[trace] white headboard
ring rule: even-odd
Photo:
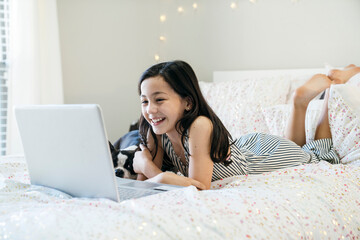
[[[309,75],[313,75],[318,73],[322,73],[324,74],[328,72],[328,69],[324,68],[313,68],[311,69],[290,69],[268,70],[255,70],[233,71],[217,71],[213,72],[213,82],[220,82],[232,80],[236,80],[240,81],[244,79],[253,78],[257,78],[266,77],[272,76],[272,77],[288,75],[293,77],[300,76]]]

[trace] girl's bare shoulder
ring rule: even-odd
[[[204,116],[198,116],[193,122],[190,127],[189,132],[190,137],[194,134],[198,135],[199,134],[206,134],[204,135],[210,134],[212,133],[213,125],[213,124],[210,119]]]

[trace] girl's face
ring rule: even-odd
[[[151,126],[155,134],[176,133],[175,125],[183,116],[185,109],[189,110],[190,104],[186,100],[178,95],[164,79],[160,76],[156,76],[144,80],[141,84],[141,96],[142,113],[144,117]]]

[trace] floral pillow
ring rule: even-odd
[[[255,132],[262,132],[269,133],[269,131],[262,112],[264,108],[285,103],[290,87],[290,81],[288,78],[274,77],[265,77],[260,78],[251,78],[240,81],[229,81],[214,83],[210,83],[200,82],[200,87],[205,98],[235,139],[245,134]]]
[[[277,105],[269,107],[263,109],[263,113],[265,120],[267,126],[269,130],[269,133],[275,135],[283,137],[285,136],[285,131],[291,111],[291,104],[279,104],[281,105]]]
[[[290,89],[289,94],[288,94],[286,103],[289,104],[293,103],[292,102],[292,97],[296,89],[302,85],[307,81],[314,75],[311,74],[307,74],[298,76],[294,77],[291,77],[290,80],[291,84],[290,85]],[[319,100],[323,94],[323,92],[314,98],[314,100]]]
[[[284,137],[286,129],[289,119],[291,112],[292,104],[282,104],[278,105],[269,107],[263,109],[263,114],[270,134],[279,136]],[[315,100],[311,101],[307,109],[306,116],[305,124],[306,136],[306,143],[314,140],[315,133],[317,124],[319,120],[322,110],[323,100],[319,100],[315,99]]]
[[[360,88],[355,86],[352,84],[340,84],[338,85],[333,85],[330,90],[329,107],[329,122],[335,151],[336,151],[341,159],[342,163],[348,163],[360,159],[360,92]]]
[[[291,104],[292,102],[292,96],[295,90],[302,85],[312,77],[312,74],[303,74],[305,75],[294,76],[290,76],[290,89],[287,98],[286,102],[287,104]]]

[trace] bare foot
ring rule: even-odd
[[[294,103],[295,107],[302,107],[306,108],[311,100],[328,88],[329,88],[332,83],[331,79],[324,74],[316,74],[311,78],[304,84],[298,88],[296,90],[294,96]]]
[[[331,80],[336,84],[341,84],[345,83],[352,77],[356,74],[360,72],[360,67],[358,67],[352,64],[350,64],[342,70],[336,69],[331,70],[328,75]]]
[[[352,64],[349,65],[344,68],[344,69],[353,68],[351,67],[356,67],[356,65]]]

